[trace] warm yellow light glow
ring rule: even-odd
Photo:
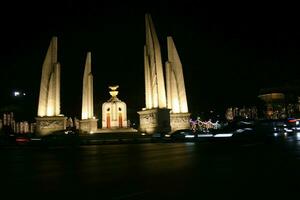
[[[112,97],[116,97],[118,95],[118,91],[111,91],[109,92]]]
[[[54,116],[54,107],[49,105],[47,107],[47,116]]]
[[[168,106],[172,111],[172,113],[188,113],[187,101],[186,96],[184,80],[182,66],[180,59],[173,40],[171,36],[167,38],[168,46],[168,60],[166,63],[166,74],[167,96],[168,101],[167,99]]]
[[[57,38],[53,37],[50,43],[43,65],[41,81],[40,90],[38,109],[38,116],[56,116],[60,114],[60,66],[58,62],[57,61]]]
[[[87,55],[84,72],[83,80],[83,84],[82,103],[82,119],[92,119],[94,115],[93,106],[93,76],[91,70],[91,52],[88,52]]]
[[[259,95],[258,97],[267,102],[271,102],[275,100],[284,100],[285,96],[283,93],[271,93],[267,94]]]
[[[174,98],[173,100],[172,98],[172,112],[175,113],[180,113],[180,109],[179,100],[178,98]]]
[[[154,25],[150,15],[146,14],[145,18],[146,30],[146,44],[144,49],[144,53],[145,81],[146,103],[146,109],[157,108],[166,108],[166,98],[164,81],[163,70],[162,66],[161,53],[159,41],[155,31]]]
[[[110,89],[113,91],[117,90],[119,86],[117,85],[113,86],[109,86],[109,90]]]
[[[88,119],[88,113],[87,112],[83,112],[82,115],[82,119]]]
[[[118,91],[115,90],[119,87],[117,86],[110,86],[109,88],[114,91],[109,91],[112,97],[106,102],[102,104],[102,128],[126,128],[127,126],[127,111],[126,104],[116,97]]]

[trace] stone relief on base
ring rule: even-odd
[[[55,128],[59,128],[63,126],[64,126],[64,121],[60,121],[54,120],[56,121],[50,120],[46,120],[44,121],[40,121],[40,126],[44,128],[52,128],[50,129]]]
[[[170,120],[172,131],[178,130],[181,129],[186,129],[190,128],[190,124],[189,120],[190,118],[190,114],[188,113],[174,113],[170,115]]]
[[[156,115],[154,113],[150,113],[150,114],[141,115],[140,119],[140,123],[143,124],[152,125],[150,124],[154,125],[156,124],[156,120],[154,119],[156,119]]]

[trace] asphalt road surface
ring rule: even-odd
[[[280,197],[285,199],[298,194],[300,178],[300,142],[295,138],[287,138],[287,139],[269,142],[243,143],[232,143],[224,141],[196,143],[156,143],[134,144],[98,145],[89,145],[77,147],[53,147],[49,148],[29,147],[20,147],[0,148],[0,184],[1,182],[0,193],[3,197],[41,199],[142,199],[218,199],[222,198],[233,199],[256,199]]]

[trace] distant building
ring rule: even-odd
[[[228,121],[233,121],[233,120],[238,118],[245,119],[257,119],[258,117],[258,112],[256,106],[248,107],[243,106],[242,108],[235,107],[231,107],[226,110],[225,117]]]
[[[0,119],[0,130],[5,129],[5,131],[3,132],[10,133],[25,134],[30,133],[34,133],[35,129],[35,123],[29,123],[28,121],[24,121],[16,122],[14,118],[14,113],[12,112],[8,112],[10,113],[3,113],[2,117],[4,118]]]
[[[264,101],[265,105],[264,114],[266,118],[271,119],[278,119],[292,117],[299,117],[300,111],[300,83],[299,83],[293,82],[295,83],[290,83],[284,86],[275,88],[265,88],[260,90],[260,92],[258,96],[260,99]]]

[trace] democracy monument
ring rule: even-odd
[[[79,123],[79,129],[83,132],[87,132],[92,133],[97,131],[97,123],[98,119],[95,119],[94,114],[93,90],[93,76],[91,70],[91,52],[88,52],[87,55],[84,71],[83,80],[82,102],[82,119]]]
[[[66,127],[66,118],[60,112],[60,65],[57,59],[57,37],[53,37],[51,41],[43,64],[42,69],[42,74],[41,79],[39,99],[38,108],[38,117],[36,117],[36,132],[42,136],[46,135],[58,130],[64,130]]]
[[[157,132],[169,132],[190,127],[189,121],[190,117],[188,110],[182,65],[172,37],[167,37],[167,52],[168,57],[165,63],[165,77],[163,71],[163,66],[159,41],[150,14],[145,14],[146,42],[144,48],[144,66],[145,88],[145,107],[138,111],[140,122],[139,131],[149,134]],[[124,132],[131,132],[138,131],[127,126],[127,112],[126,103],[117,98],[118,92],[117,90],[119,86],[109,86],[111,98],[102,104],[102,128],[97,128],[97,120],[94,115],[93,88],[93,83],[91,52],[88,51],[84,70],[82,92],[82,108],[81,119],[79,123],[80,133]],[[42,68],[42,72],[38,107],[38,111],[36,119],[36,131],[38,135],[42,136],[50,134],[55,131],[65,130],[67,118],[60,112],[60,65],[57,59],[57,37],[52,37]]]
[[[146,44],[144,47],[144,62],[145,84],[145,92],[146,108],[138,112],[140,116],[140,130],[147,133],[162,132],[168,132],[188,128],[190,127],[189,122],[190,113],[188,111],[185,88],[183,74],[182,66],[174,43],[172,37],[167,37],[168,49],[168,60],[165,65],[166,70],[167,99],[166,96],[165,84],[164,79],[160,46],[159,42],[151,16],[147,13],[145,17],[146,29]]]

